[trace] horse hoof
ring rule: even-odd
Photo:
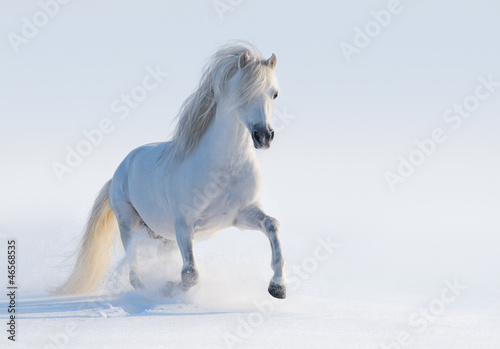
[[[197,270],[192,267],[187,267],[182,270],[181,276],[182,278],[182,283],[185,288],[188,289],[193,286],[197,284],[198,280],[198,274]]]
[[[283,285],[281,285],[271,282],[269,286],[268,291],[273,297],[280,299],[285,299],[286,297],[286,287]]]

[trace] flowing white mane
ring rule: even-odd
[[[217,104],[221,97],[230,98],[234,107],[243,105],[251,100],[265,88],[267,82],[271,75],[272,69],[267,66],[267,61],[255,47],[247,43],[227,46],[219,50],[211,57],[204,70],[198,87],[184,102],[178,115],[178,122],[172,140],[171,153],[173,161],[179,161],[195,149],[214,117],[217,109]],[[230,96],[225,84],[238,72],[240,56],[247,53],[245,66],[241,69],[241,78],[236,91],[232,91]]]

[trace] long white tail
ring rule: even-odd
[[[108,194],[111,181],[108,181],[103,187],[95,200],[78,253],[77,261],[72,273],[64,284],[58,289],[59,293],[68,294],[78,294],[89,293],[97,288],[104,277],[109,267],[110,262],[117,229],[117,222],[114,214],[109,204],[109,198]]]

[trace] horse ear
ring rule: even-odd
[[[277,58],[275,54],[273,53],[272,55],[267,61],[268,66],[272,69],[274,69],[276,65],[277,61]]]
[[[238,62],[238,67],[241,69],[245,67],[248,62],[250,57],[249,58],[249,53],[246,51],[240,55]]]

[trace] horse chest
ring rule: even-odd
[[[252,167],[247,169],[233,173],[229,172],[219,172],[217,176],[212,176],[213,182],[204,186],[203,192],[196,193],[200,198],[205,201],[204,209],[200,213],[195,225],[196,232],[200,235],[209,234],[233,225],[235,219],[239,211],[244,207],[254,202],[258,199],[258,194],[260,187],[260,177],[258,171]]]

